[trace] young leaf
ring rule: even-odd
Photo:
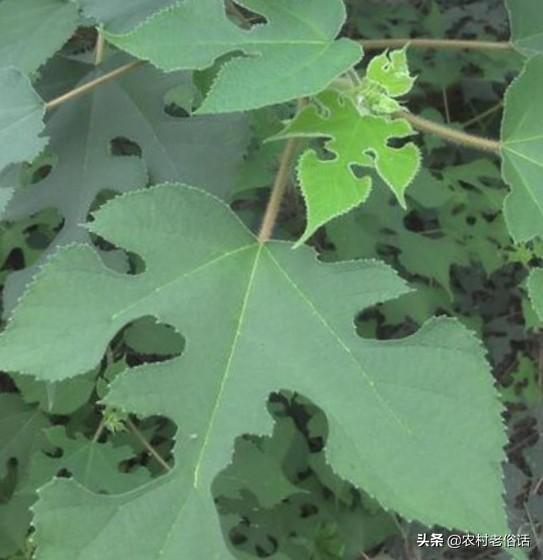
[[[504,209],[505,216],[510,233],[517,243],[529,241],[537,236],[543,236],[543,127],[541,121],[543,106],[542,99],[533,93],[543,90],[543,55],[537,55],[528,61],[523,72],[510,86],[505,97],[505,107],[501,133],[503,146],[502,151],[503,163],[502,172],[504,179],[511,187],[511,193],[506,199]]]
[[[123,33],[129,31],[155,13],[179,3],[179,0],[131,0],[129,3],[124,0],[80,0],[80,4],[84,13],[88,16],[105,25],[106,30],[117,33]]]
[[[29,74],[35,71],[65,43],[76,29],[78,22],[78,10],[76,2],[69,0],[3,0],[0,4],[0,66],[14,66]]]
[[[246,144],[247,130],[245,117],[241,115],[227,115],[214,118],[207,117],[177,118],[165,113],[165,96],[173,87],[189,83],[189,75],[177,73],[166,75],[149,66],[131,75],[107,83],[89,94],[60,107],[52,116],[46,127],[52,139],[50,149],[58,160],[47,177],[38,183],[16,191],[5,212],[4,218],[14,220],[47,208],[58,208],[64,219],[63,227],[52,244],[39,260],[38,267],[57,246],[88,240],[88,235],[82,226],[97,196],[106,189],[121,192],[144,186],[149,175],[153,182],[184,180],[202,186],[226,198],[234,182],[237,168],[242,159]],[[35,266],[11,274],[7,281],[4,295],[6,308],[10,310],[35,270]],[[113,155],[111,143],[116,138],[126,139],[136,144],[142,152],[142,157]],[[91,69],[82,81],[84,83],[126,62],[123,56],[111,58],[100,69]]]
[[[406,94],[412,89],[415,79],[410,75],[407,61],[406,48],[390,52],[386,52],[373,58],[368,66],[367,71],[359,86],[354,88],[353,94],[361,111],[380,114],[390,114],[403,108],[397,98]]]
[[[28,78],[18,70],[12,67],[0,68],[0,146],[0,172],[9,164],[31,160],[38,155],[48,141],[44,138],[39,136],[44,127],[43,118],[45,111],[44,103],[34,90]]]
[[[407,61],[407,49],[396,50],[389,53],[386,52],[373,58],[368,66],[365,78],[379,84],[389,96],[394,98],[405,95],[412,89],[415,79],[410,74]]]
[[[529,56],[538,53],[543,53],[543,14],[541,10],[541,4],[540,0],[506,0],[506,4],[510,15],[511,27],[512,41],[516,48],[523,53]]]
[[[105,34],[109,41],[139,58],[146,59],[165,71],[208,68],[220,57],[241,52],[224,63],[199,113],[212,113],[248,110],[318,93],[359,60],[362,54],[359,45],[347,39],[334,40],[345,19],[345,9],[341,0],[312,0],[301,2],[297,0],[244,0],[237,3],[264,16],[267,22],[246,31],[227,19],[223,0],[186,0],[183,4],[157,14],[128,34]]]
[[[176,456],[178,464],[169,475],[131,493],[105,497],[89,493],[72,481],[58,480],[42,489],[35,513],[41,560],[78,557],[84,559],[129,557],[135,559],[227,558],[210,488],[215,475],[230,461],[233,438],[243,433],[269,434],[271,422],[264,405],[269,393],[283,388],[298,392],[324,408],[329,422],[327,457],[339,475],[363,488],[383,505],[411,519],[479,532],[507,532],[501,499],[504,433],[500,420],[500,408],[482,349],[474,337],[453,319],[430,320],[417,334],[402,340],[382,341],[360,339],[353,330],[353,318],[359,310],[407,292],[405,284],[386,265],[373,261],[322,264],[308,247],[292,252],[290,243],[259,244],[222,202],[199,190],[168,185],[118,197],[98,211],[88,229],[114,244],[136,253],[146,262],[145,272],[128,277],[105,268],[98,255],[88,246],[65,247],[41,269],[0,338],[0,368],[50,380],[63,379],[88,371],[100,360],[105,347],[122,327],[140,317],[153,315],[186,336],[185,354],[168,362],[145,365],[116,377],[105,404],[141,415],[164,414],[178,425]],[[119,537],[119,523],[128,529]],[[33,351],[28,353],[28,341],[33,340]]]
[[[336,90],[328,90],[317,96],[317,103],[304,108],[276,138],[296,137],[329,138],[324,147],[335,156],[331,159],[321,159],[313,149],[307,150],[300,159],[298,167],[298,176],[307,207],[307,227],[297,244],[302,244],[321,226],[336,217],[347,212],[366,200],[372,188],[372,178],[367,173],[362,176],[355,167],[375,169],[384,182],[390,187],[400,204],[405,207],[404,192],[417,173],[421,160],[419,149],[412,142],[398,148],[389,146],[390,140],[405,138],[414,134],[412,127],[406,120],[360,113],[352,100]]]

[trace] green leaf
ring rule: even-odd
[[[107,344],[125,325],[142,316],[154,315],[183,334],[188,342],[183,356],[162,363],[145,365],[116,377],[104,404],[140,415],[163,414],[178,424],[175,468],[169,475],[131,493],[105,497],[88,492],[72,481],[59,480],[44,488],[34,512],[41,560],[78,557],[82,560],[125,556],[138,560],[162,555],[163,559],[227,557],[210,488],[215,475],[229,462],[235,437],[243,433],[269,434],[272,421],[263,406],[270,392],[285,388],[306,396],[325,410],[329,425],[327,456],[335,471],[405,517],[476,532],[507,532],[501,498],[504,433],[500,420],[500,408],[482,348],[475,338],[453,319],[430,320],[417,334],[402,340],[382,341],[360,339],[353,330],[353,317],[362,309],[406,292],[406,285],[385,265],[372,261],[322,264],[308,247],[294,252],[288,243],[259,244],[222,202],[201,191],[173,184],[118,197],[98,211],[88,229],[110,242],[140,255],[147,267],[138,276],[126,276],[105,268],[97,254],[87,245],[64,248],[44,266],[25,295],[0,338],[0,368],[51,380],[64,379],[87,371],[98,363]],[[130,535],[119,537],[118,526],[130,522]],[[28,353],[28,341],[33,340],[33,351]]]
[[[29,78],[13,67],[0,68],[0,144],[2,148],[0,152],[0,172],[9,164],[31,160],[37,156],[46,145],[47,140],[39,135],[44,129],[43,118],[45,111],[44,103],[32,87]]]
[[[7,558],[18,551],[23,549],[30,525],[32,516],[29,509],[32,504],[32,499],[27,496],[21,496],[15,495],[6,503],[0,503],[0,554],[3,558]],[[17,556],[14,560],[20,560]]]
[[[5,393],[0,396],[0,479],[6,476],[7,462],[11,459],[17,459],[18,468],[22,473],[26,469],[34,452],[40,448],[44,442],[43,429],[49,427],[49,423],[47,419],[37,408],[26,405],[21,399],[19,395]]]
[[[365,77],[361,80],[361,84],[353,88],[352,93],[361,112],[390,114],[402,109],[401,103],[395,98],[405,95],[412,89],[415,79],[410,75],[407,61],[406,48],[389,52],[387,51],[373,58],[368,66]]]
[[[37,267],[59,246],[88,240],[88,234],[82,226],[98,196],[104,191],[122,192],[144,186],[149,178],[154,182],[182,180],[196,184],[226,198],[234,183],[237,169],[241,162],[247,141],[246,122],[243,115],[227,115],[214,118],[206,117],[178,118],[167,114],[165,96],[172,88],[189,83],[189,75],[177,73],[166,75],[149,66],[131,75],[106,83],[91,93],[60,107],[46,125],[51,138],[50,150],[57,160],[48,176],[38,183],[17,189],[4,214],[4,219],[15,220],[51,207],[57,208],[64,219],[64,224],[56,238],[34,266],[11,274],[7,281],[4,296],[6,309],[11,309]],[[111,142],[116,138],[136,144],[143,155],[113,155]],[[101,68],[89,70],[82,83],[100,76],[125,62],[125,56],[109,59]]]
[[[124,0],[80,0],[80,4],[83,11],[87,16],[92,18],[104,25],[107,30],[115,33],[123,33],[132,29],[136,26],[155,13],[179,3],[179,0],[131,0],[129,3]]]
[[[57,382],[47,382],[35,380],[27,376],[23,376],[16,373],[12,374],[13,380],[21,393],[23,400],[27,403],[32,404],[36,403],[41,410],[49,414],[64,415],[71,414],[86,404],[95,386],[97,371],[92,371],[84,375]]]
[[[76,29],[78,22],[78,10],[76,2],[69,0],[5,0],[0,3],[0,66],[14,66],[26,73],[33,73],[65,43]]]
[[[414,134],[412,127],[406,120],[366,114],[361,115],[350,98],[335,90],[328,90],[317,96],[317,102],[303,109],[275,139],[291,137],[329,138],[324,147],[335,157],[323,160],[314,149],[309,149],[301,156],[298,167],[298,177],[307,206],[307,227],[297,244],[302,244],[322,225],[366,201],[372,189],[372,178],[368,173],[361,176],[356,167],[374,169],[390,188],[401,205],[405,207],[404,191],[414,178],[420,166],[420,152],[414,143],[408,143],[400,148],[390,147],[390,139],[402,139]]]
[[[171,356],[180,354],[183,350],[184,344],[183,338],[173,329],[167,325],[157,324],[153,318],[147,317],[130,325],[124,332],[124,339],[126,344],[132,349],[141,354],[148,355],[154,355]]]
[[[241,52],[223,64],[199,113],[212,113],[248,110],[316,94],[325,88],[338,76],[354,65],[361,57],[361,47],[348,39],[334,40],[345,20],[345,9],[341,0],[315,0],[300,2],[296,0],[244,0],[237,3],[265,17],[266,23],[247,30],[242,29],[226,17],[223,0],[186,0],[183,4],[157,14],[128,34],[105,34],[109,41],[137,57],[148,60],[165,71],[203,69],[210,67],[218,58]]]
[[[517,49],[526,55],[530,55],[543,52],[543,15],[541,9],[541,2],[538,0],[506,0],[506,4],[509,12],[511,27],[512,42]]]
[[[393,247],[397,249],[399,263],[411,274],[428,278],[444,288],[451,300],[453,296],[450,281],[450,270],[453,265],[469,265],[469,259],[459,242],[451,236],[443,236],[436,238],[412,231],[406,227],[405,219],[406,213],[398,204],[394,205],[388,192],[384,189],[384,185],[379,185],[367,200],[366,204],[353,212],[330,223],[326,228],[330,239],[336,249],[336,257],[342,260],[365,258],[375,255],[382,246]],[[415,187],[420,183],[430,182],[431,186],[436,187],[426,173],[421,173],[413,185]],[[445,191],[445,186],[439,183],[437,187]]]
[[[65,428],[61,426],[54,426],[44,433],[51,447],[59,450],[55,457],[40,453],[34,456],[29,474],[21,483],[20,494],[34,493],[35,489],[39,488],[49,482],[62,470],[68,471],[74,479],[89,490],[98,493],[121,493],[126,492],[150,481],[150,473],[145,469],[140,467],[125,473],[119,469],[119,463],[126,461],[134,457],[135,453],[129,446],[114,447],[110,442],[102,443],[88,439],[79,433],[74,439],[67,436]]]
[[[407,48],[390,52],[386,52],[373,58],[368,66],[366,74],[366,78],[379,84],[386,92],[391,97],[399,97],[405,95],[412,89],[415,79],[410,75],[407,60]]]
[[[265,508],[271,508],[289,495],[298,492],[299,488],[290,482],[282,470],[282,464],[287,462],[288,456],[303,445],[301,436],[292,423],[276,424],[275,431],[280,431],[280,435],[257,442],[244,438],[240,438],[236,441],[232,464],[222,472],[213,488],[215,493],[232,497],[243,491],[250,490],[256,497],[260,505]]]
[[[504,179],[511,187],[511,193],[505,201],[504,212],[509,231],[516,242],[526,242],[537,236],[543,236],[543,128],[541,122],[541,115],[543,108],[540,98],[533,93],[543,89],[543,55],[538,55],[528,61],[523,72],[510,86],[505,97],[505,109],[501,135],[503,144],[502,149],[503,164],[502,171]]]
[[[543,322],[543,269],[539,268],[531,270],[528,280],[528,290],[531,303],[540,321]]]

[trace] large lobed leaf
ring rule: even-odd
[[[40,560],[148,559],[152,557],[222,559],[228,557],[211,493],[211,482],[231,458],[233,439],[244,432],[269,433],[271,421],[264,406],[270,392],[286,388],[303,394],[325,410],[330,428],[326,454],[337,473],[374,495],[383,505],[411,519],[484,533],[507,532],[501,500],[504,433],[500,420],[500,408],[482,349],[472,335],[452,319],[432,320],[411,338],[389,341],[363,340],[354,333],[353,318],[361,309],[406,293],[406,285],[386,265],[373,261],[322,264],[308,247],[295,252],[288,243],[259,244],[223,203],[201,191],[172,184],[118,197],[98,211],[88,229],[114,244],[141,255],[146,270],[137,276],[126,276],[107,269],[90,246],[64,247],[37,275],[0,338],[0,368],[54,381],[81,374],[97,364],[111,338],[128,323],[150,314],[184,334],[187,342],[183,356],[164,363],[145,365],[116,377],[106,403],[140,415],[163,414],[177,423],[176,468],[168,475],[130,493],[104,497],[85,490],[74,481],[58,480],[41,490],[35,518]]]
[[[224,63],[208,95],[199,111],[203,113],[227,112],[253,109],[318,93],[339,75],[355,64],[361,57],[361,47],[347,39],[334,40],[345,20],[345,9],[342,0],[314,0],[301,2],[297,0],[244,0],[237,3],[265,17],[267,23],[256,25],[249,30],[242,29],[227,18],[223,0],[186,0],[180,5],[158,13],[128,34],[106,34],[109,41],[139,58],[147,59],[164,71],[208,68],[219,58],[229,54],[230,59]]]
[[[509,230],[515,242],[524,242],[543,235],[543,129],[541,118],[543,103],[535,92],[543,91],[543,55],[537,55],[528,61],[523,72],[510,86],[505,97],[505,108],[502,126],[502,152],[503,162],[502,173],[505,180],[511,187],[511,193],[505,201],[504,212]]]

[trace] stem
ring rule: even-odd
[[[146,439],[144,436],[128,417],[125,422],[126,424],[137,438],[142,444],[145,448],[157,461],[167,472],[173,469],[158,453]]]
[[[92,444],[97,443],[103,432],[105,428],[105,419],[106,418],[102,417],[98,426],[92,439]]]
[[[500,155],[501,143],[498,141],[478,136],[468,134],[412,114],[406,111],[399,111],[393,115],[398,118],[403,118],[412,124],[414,128],[427,133],[433,134],[450,142],[471,148]]]
[[[129,63],[118,68],[70,91],[46,103],[45,108],[48,111],[68,101],[93,90],[103,84],[143,65],[147,62],[142,60],[138,60]]]
[[[445,112],[447,125],[451,123],[451,116],[448,99],[447,92],[447,90],[444,86],[442,89],[442,95]]]
[[[267,206],[258,237],[259,243],[266,243],[271,237],[280,209],[282,199],[286,190],[291,164],[295,154],[298,143],[298,139],[289,138],[281,155],[279,169],[276,176],[269,201]]]
[[[94,66],[98,66],[102,63],[104,56],[105,45],[105,41],[102,28],[97,29],[97,38],[95,48],[95,55]]]
[[[504,103],[501,101],[495,105],[482,113],[465,122],[463,125],[464,128],[468,128],[478,123],[503,108]]]
[[[363,40],[359,41],[365,50],[377,50],[391,48],[401,48],[408,44],[410,47],[419,48],[452,49],[487,50],[513,50],[513,45],[509,42],[496,42],[471,40],[449,39],[411,38],[400,38],[396,39]]]

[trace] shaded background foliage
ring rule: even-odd
[[[517,246],[510,239],[500,210],[508,188],[501,182],[497,158],[485,157],[430,137],[418,138],[427,170],[419,176],[408,192],[408,212],[404,212],[386,188],[376,188],[367,204],[320,229],[310,240],[326,262],[376,256],[393,265],[417,291],[398,300],[367,310],[357,318],[357,327],[361,335],[385,340],[407,336],[434,314],[455,316],[482,336],[507,412],[510,464],[506,467],[507,505],[512,528],[533,536],[531,557],[538,558],[543,518],[541,386],[543,382],[542,342],[526,294],[527,267],[542,264],[543,247],[539,241]],[[15,174],[24,190],[1,222],[0,269],[4,309],[12,307],[19,281],[57,245],[78,239],[77,226],[97,207],[120,191],[166,179],[189,181],[203,173],[221,178],[216,191],[227,199],[246,223],[257,228],[275,171],[278,147],[262,140],[277,131],[288,108],[266,108],[245,116],[226,117],[216,130],[188,118],[194,103],[206,89],[210,77],[204,74],[173,76],[160,85],[144,74],[115,83],[96,96],[130,95],[130,79],[154,84],[146,99],[132,99],[138,112],[129,124],[102,114],[112,132],[92,142],[111,142],[109,155],[103,150],[90,170],[89,184],[99,184],[88,200],[67,201],[54,177],[62,171],[63,150],[74,150],[73,139],[82,135],[80,130],[61,137],[31,165],[23,164],[0,175],[0,185],[7,185]],[[166,360],[183,352],[183,339],[168,326],[147,318],[131,325],[116,335],[101,366],[80,378],[50,385],[0,373],[0,558],[31,558],[30,508],[37,488],[52,476],[74,477],[92,490],[108,493],[135,488],[164,473],[170,462],[176,427],[164,417],[130,421],[135,430],[104,431],[98,402],[106,386],[125,366]],[[270,396],[269,409],[276,422],[272,438],[241,437],[237,442],[233,464],[217,478],[214,491],[225,531],[235,546],[260,558],[280,550],[295,560],[500,557],[500,551],[416,549],[416,533],[429,530],[385,511],[369,496],[337,478],[325,462],[326,420],[318,408],[297,394],[281,393]],[[413,110],[460,128],[498,138],[501,102],[506,86],[521,68],[518,55],[412,50],[409,55],[411,69],[419,76],[409,104]],[[352,39],[418,36],[507,40],[509,33],[506,12],[500,0],[347,0],[349,17],[342,33]],[[84,18],[60,53],[40,70],[28,61],[39,91],[48,99],[68,89],[89,72],[96,37],[91,20]],[[141,127],[149,126],[169,139],[174,126],[180,149],[193,149],[189,164],[158,177],[165,167],[159,147],[140,141],[134,120],[139,117]],[[280,236],[288,240],[298,237],[305,228],[302,198],[292,185],[280,216]],[[143,266],[136,257],[91,237],[113,267],[136,274]],[[79,106],[57,111],[47,123],[50,134],[55,135],[55,122],[86,109],[93,101],[87,97]],[[122,170],[123,186],[117,181],[105,188],[99,175],[106,164]],[[218,142],[232,147],[231,153],[214,154],[212,170],[198,145],[208,147]],[[108,410],[108,426],[123,426],[126,419],[115,410]],[[32,191],[39,193],[39,202],[24,203]],[[261,482],[268,477],[275,482],[269,487]],[[190,141],[181,140],[187,129]]]

